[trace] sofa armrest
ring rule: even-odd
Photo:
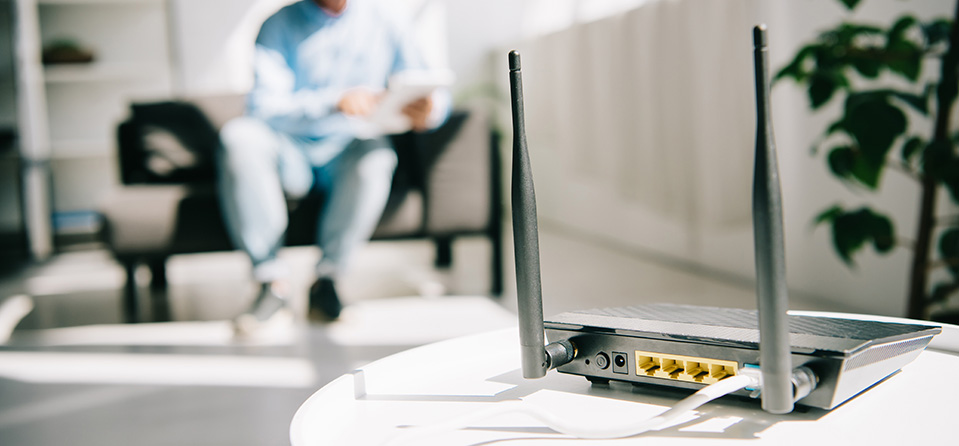
[[[233,94],[216,96],[204,96],[167,101],[136,103],[130,104],[130,115],[117,128],[120,175],[123,184],[161,184],[210,183],[215,176],[214,156],[219,140],[218,131],[226,121],[243,114],[244,95]]]
[[[431,136],[432,142],[429,146],[436,150],[428,159],[427,169],[424,173],[425,211],[425,228],[427,233],[436,235],[486,231],[490,226],[497,204],[494,173],[498,172],[497,157],[488,114],[481,110],[473,109],[466,112],[459,112],[452,115],[448,124]],[[443,134],[444,129],[450,133]]]
[[[173,243],[177,224],[177,210],[181,202],[189,193],[188,187],[183,185],[132,185],[115,189],[103,200],[100,209],[106,223],[103,238],[114,255],[118,257],[146,254],[154,255],[168,252]]]

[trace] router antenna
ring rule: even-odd
[[[509,53],[509,67],[513,133],[513,142],[511,198],[517,291],[517,299],[523,378],[542,378],[548,370],[572,361],[576,350],[567,340],[545,346],[537,218],[534,187],[526,140],[524,121],[522,82],[519,52],[514,50]]]
[[[769,106],[769,86],[766,29],[765,25],[759,25],[753,28],[757,124],[753,192],[753,217],[760,337],[760,364],[762,375],[762,409],[779,415],[793,411],[794,395],[791,379],[792,369],[788,321],[787,317],[788,299],[786,284],[781,190]]]

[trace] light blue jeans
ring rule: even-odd
[[[318,244],[323,254],[317,266],[318,276],[335,276],[347,267],[352,255],[368,241],[380,218],[387,201],[397,161],[396,153],[387,139],[352,140],[342,151],[328,143],[278,133],[264,122],[253,117],[242,117],[229,121],[221,131],[221,148],[218,154],[219,195],[228,230],[235,246],[245,251],[252,261],[254,280],[268,282],[284,277],[289,271],[275,256],[282,245],[288,222],[286,198],[302,198],[314,187],[319,187],[326,195],[317,233]]]

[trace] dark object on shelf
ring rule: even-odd
[[[68,64],[89,63],[94,60],[94,54],[91,50],[87,49],[72,41],[66,40],[62,40],[51,43],[43,49],[42,58],[43,64]]]
[[[18,153],[16,142],[16,134],[13,130],[0,128],[0,203],[3,203],[4,222],[0,227],[0,277],[4,277],[7,273],[18,270],[26,265],[30,257],[22,200],[23,180],[21,173],[23,169],[24,161]]]
[[[15,142],[17,138],[17,132],[15,128],[9,127],[0,127],[0,154],[3,154],[9,150],[11,151],[16,149]]]
[[[218,202],[212,160],[219,141],[217,130],[228,120],[243,113],[243,95],[192,98],[188,101],[165,102],[132,105],[132,115],[118,127],[119,162],[123,186],[115,190],[100,207],[103,218],[103,241],[116,259],[123,264],[127,272],[124,303],[128,320],[138,321],[138,288],[135,281],[135,270],[143,263],[152,269],[152,288],[165,288],[165,261],[174,254],[232,250]],[[373,235],[374,240],[393,239],[431,239],[436,245],[435,267],[449,267],[452,260],[452,242],[456,237],[481,235],[491,241],[491,295],[500,295],[502,290],[502,250],[501,241],[498,138],[486,113],[479,110],[455,110],[447,122],[437,130],[424,134],[408,133],[392,137],[398,156],[398,165],[387,207]],[[289,223],[285,242],[289,247],[315,244],[317,219],[324,200],[320,193],[312,193],[289,206]],[[157,158],[171,155],[184,162],[159,163]]]

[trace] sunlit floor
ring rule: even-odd
[[[501,299],[488,298],[490,246],[482,238],[455,241],[453,268],[438,271],[432,267],[433,249],[428,242],[376,242],[361,253],[352,272],[341,280],[340,292],[350,305],[336,323],[279,328],[242,341],[233,338],[228,319],[242,310],[253,296],[248,263],[239,252],[176,256],[168,265],[169,288],[162,295],[168,303],[171,322],[121,324],[120,294],[123,271],[104,251],[69,252],[0,282],[0,301],[15,295],[31,296],[36,308],[22,320],[6,345],[0,344],[0,442],[3,446],[60,444],[83,445],[123,444],[288,445],[288,424],[299,405],[322,385],[363,364],[419,345],[514,325],[515,289],[512,272],[512,251],[507,249],[506,291]],[[543,283],[546,315],[571,309],[663,301],[749,308],[755,304],[750,282],[698,271],[569,234],[546,225],[541,236]],[[314,248],[293,248],[282,252],[293,268],[297,311],[302,320],[312,264],[319,254]],[[792,299],[794,308],[834,310],[802,299]],[[144,318],[150,320],[157,311],[144,304]]]

